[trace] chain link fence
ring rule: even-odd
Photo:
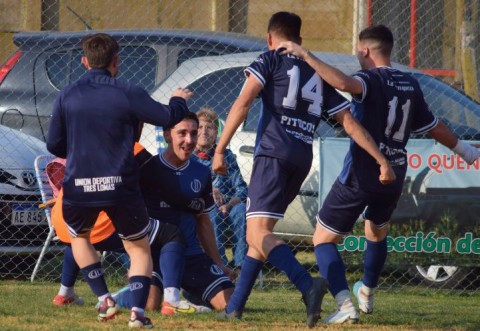
[[[3,65],[0,69],[0,278],[30,278],[49,233],[46,212],[38,208],[41,198],[34,170],[34,160],[39,155],[48,155],[44,143],[53,101],[60,89],[79,78],[85,72],[80,62],[81,52],[79,42],[89,31],[106,30],[118,40],[121,46],[120,76],[144,87],[159,101],[166,102],[174,89],[180,86],[192,89],[196,95],[189,104],[192,111],[211,106],[224,120],[244,81],[243,70],[265,47],[266,24],[271,14],[279,10],[294,11],[303,18],[303,42],[309,49],[319,51],[318,55],[348,73],[358,70],[355,54],[355,41],[359,31],[368,24],[385,24],[392,29],[396,41],[393,60],[417,76],[433,112],[442,119],[463,139],[476,143],[480,138],[480,111],[478,92],[480,26],[479,21],[480,6],[477,0],[437,0],[423,1],[401,0],[272,1],[268,0],[128,1],[25,0],[16,2],[0,1],[2,19],[0,39]],[[476,262],[480,253],[480,206],[477,200],[480,189],[478,176],[479,164],[469,167],[424,137],[414,137],[409,160],[411,168],[399,206],[393,217],[389,240],[389,255],[380,287],[398,289],[413,286],[430,291],[432,287],[466,291],[478,288],[480,277]],[[276,229],[292,248],[301,262],[311,270],[317,272],[311,242],[317,210],[341,166],[348,142],[343,132],[332,123],[322,123],[318,130],[320,138],[314,143],[315,159],[312,169],[299,194]],[[244,180],[249,183],[256,126],[261,103],[256,100],[245,123],[232,140],[230,148],[235,154]],[[351,236],[346,237],[339,247],[353,281],[360,277],[364,249],[363,224],[359,223]],[[63,246],[53,238],[35,273],[35,279],[59,280]],[[123,255],[107,253],[103,256],[106,272],[116,277],[124,277],[127,263]],[[161,130],[146,126],[141,143],[154,154],[162,143]],[[290,286],[285,277],[277,272],[267,263],[263,271],[263,286]],[[231,261],[235,247],[234,229],[226,226],[226,255]]]

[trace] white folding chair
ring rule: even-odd
[[[40,191],[42,202],[43,204],[47,204],[53,197],[53,191],[50,185],[46,171],[47,164],[51,162],[56,157],[49,155],[41,155],[37,156],[34,162],[34,167],[38,186]],[[55,231],[52,225],[51,220],[51,208],[52,207],[48,206],[43,207],[45,213],[49,228],[49,232],[39,256],[31,276],[31,281],[33,282],[38,271],[43,258],[46,252],[49,247],[51,242],[55,237]]]

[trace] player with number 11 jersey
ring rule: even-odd
[[[407,169],[407,152],[405,148],[411,133],[421,134],[429,131],[438,124],[438,120],[429,109],[424,99],[423,94],[417,81],[409,74],[387,66],[358,71],[353,77],[359,80],[363,87],[363,93],[359,95],[353,95],[352,106],[352,113],[369,132],[393,167],[396,175],[396,182],[391,185],[382,185],[378,180],[378,165],[373,158],[354,142],[345,158],[344,167],[339,177],[341,183],[346,183],[353,170],[360,186],[367,191],[401,192]],[[388,112],[384,112],[387,107]]]

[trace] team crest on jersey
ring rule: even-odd
[[[247,197],[246,204],[246,211],[248,211],[250,207],[250,199],[251,198]]]
[[[259,57],[255,59],[255,62],[258,62],[263,64],[264,63],[263,58]]]
[[[214,275],[220,276],[224,274],[224,273],[221,268],[217,265],[216,264],[212,264],[210,268],[210,272]]]
[[[195,179],[191,182],[190,186],[193,192],[197,193],[200,192],[202,186],[200,180],[196,179]]]

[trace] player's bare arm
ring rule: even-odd
[[[374,140],[365,128],[353,117],[348,108],[334,115],[334,119],[342,125],[349,136],[361,147],[375,159],[380,166],[380,174],[379,179],[382,184],[388,184],[394,182],[396,178],[396,176],[393,170],[385,156],[380,151]]]
[[[228,114],[224,128],[215,150],[215,154],[212,161],[212,170],[217,173],[223,175],[227,175],[227,166],[224,160],[224,152],[231,140],[234,134],[238,128],[244,121],[256,96],[257,96],[263,87],[255,77],[249,76],[239,96],[232,106]]]
[[[352,77],[345,74],[341,71],[332,66],[329,65],[319,59],[313,54],[305,48],[291,41],[281,42],[276,49],[281,50],[281,54],[291,54],[303,58],[317,73],[320,77],[336,89],[353,94],[363,94],[363,88],[360,81]]]
[[[199,214],[195,216],[196,220],[196,230],[198,238],[205,252],[230,278],[234,279],[234,271],[226,267],[223,263],[216,244],[215,236],[211,220],[207,214]]]
[[[471,164],[477,160],[480,156],[480,152],[477,148],[462,141],[457,138],[445,124],[440,120],[437,125],[428,132],[430,136],[443,145],[447,147],[462,157],[462,159],[469,164]]]

